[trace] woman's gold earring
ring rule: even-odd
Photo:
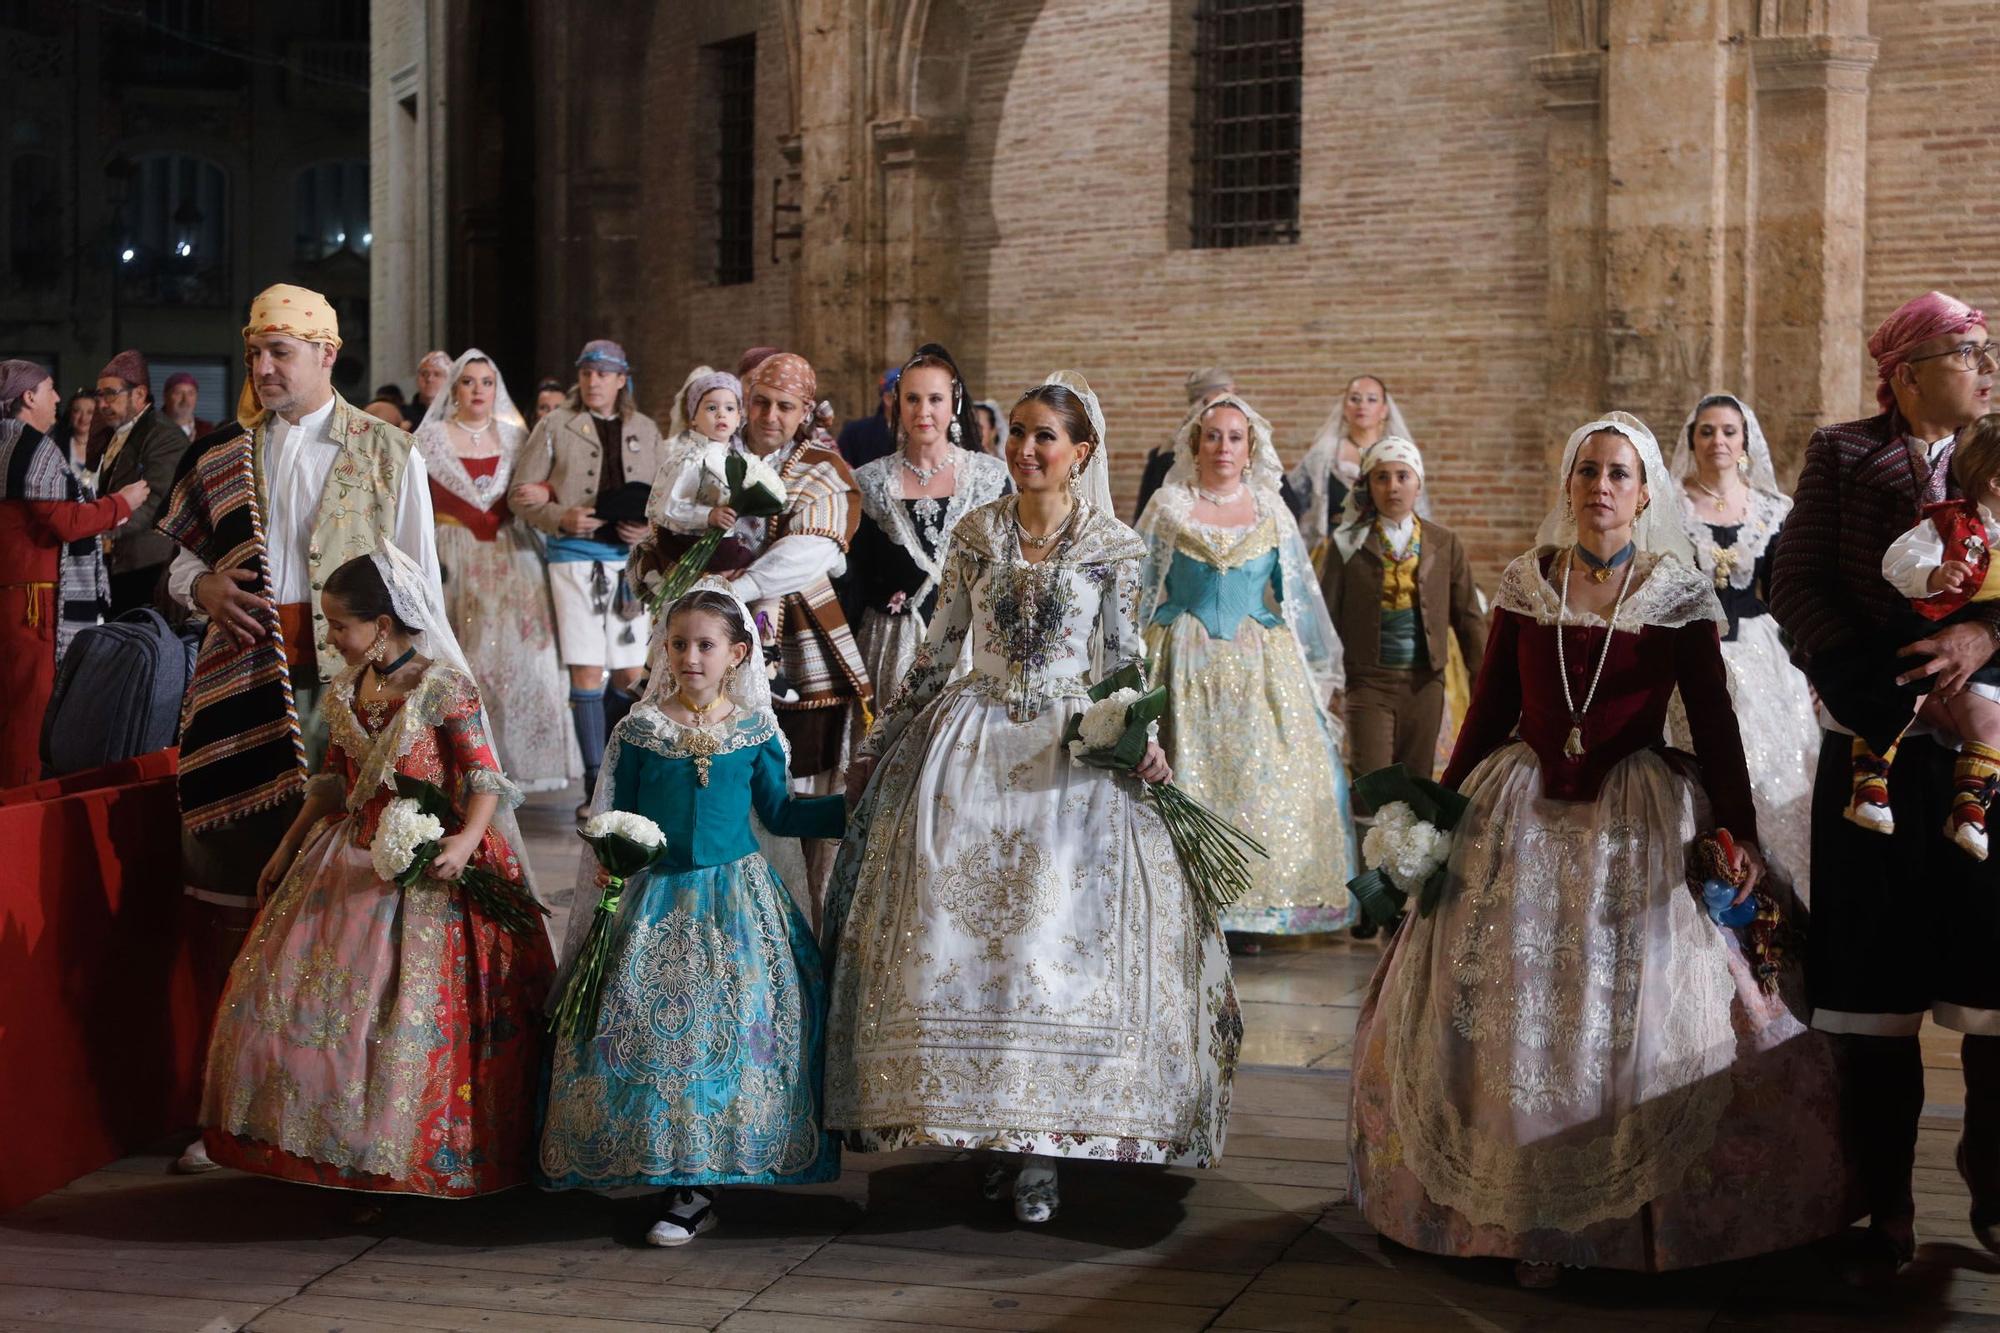
[[[1739,455],[1737,462],[1737,467],[1739,471],[1747,474],[1750,469],[1750,461],[1746,452]]]
[[[388,647],[385,634],[378,632],[378,636],[366,652],[366,659],[372,663],[379,664],[388,657]]]

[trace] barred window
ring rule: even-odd
[[[717,111],[716,238],[716,282],[721,285],[748,283],[754,278],[755,172],[755,114],[756,38],[753,34],[709,46]]]
[[[1287,243],[1297,241],[1301,142],[1302,0],[1200,0],[1195,11],[1191,242],[1197,249]]]

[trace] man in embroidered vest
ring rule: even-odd
[[[832,579],[842,573],[860,515],[856,485],[846,461],[815,438],[816,373],[802,356],[778,352],[757,362],[744,377],[746,447],[776,470],[787,491],[784,511],[769,521],[742,520],[735,531],[758,553],[749,565],[726,573],[745,602],[779,601],[778,659],[798,698],[773,705],[792,752],[793,789],[807,794],[840,792],[848,751],[867,721],[872,689],[856,642],[833,590]],[[817,928],[821,895],[832,860],[832,844],[811,840],[806,843],[813,925]],[[639,567],[639,579],[662,562],[651,552]]]
[[[391,540],[418,561],[430,580],[440,580],[426,472],[408,434],[354,408],[332,390],[331,369],[341,343],[335,314],[324,295],[281,283],[256,296],[244,331],[246,378],[236,420],[189,445],[159,528],[178,544],[167,579],[170,596],[208,617],[184,711],[178,788],[184,824],[183,864],[189,895],[228,914],[213,934],[240,938],[254,912],[257,877],[297,811],[308,775],[324,758],[327,731],[316,707],[324,684],[345,664],[330,646],[318,591],[333,569]],[[206,1169],[192,1148],[183,1168]]]
[[[1955,694],[2000,645],[2000,603],[1971,621],[1944,626],[1894,655],[1907,602],[1883,576],[1883,553],[1928,504],[1951,498],[1950,465],[1958,434],[1989,410],[1998,353],[1979,310],[1934,291],[1897,309],[1870,338],[1869,351],[1877,361],[1879,416],[1817,429],[1809,443],[1792,510],[1775,554],[1770,604],[1833,725],[1826,731],[1814,791],[1808,985],[1815,1027],[1838,1035],[1846,1057],[1846,1120],[1872,1220],[1855,1266],[1857,1277],[1884,1278],[1912,1257],[1915,1245],[1912,1170],[1925,1081],[1917,1034],[1925,1016],[1960,1033],[1967,1105],[1956,1165],[1972,1191],[1972,1228],[1985,1246],[2000,1253],[2000,935],[2000,861],[1975,862],[1957,850],[1944,833],[1953,788],[1953,752],[1931,736],[1914,733],[1892,746],[1919,689]],[[1848,815],[1855,787],[1873,776],[1884,781],[1891,820],[1866,828]]]

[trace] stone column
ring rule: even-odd
[[[939,341],[951,345],[958,329],[958,159],[963,145],[963,127],[957,120],[931,121],[917,116],[878,122],[872,127],[876,160],[880,261],[876,287],[880,295],[878,361],[883,366],[899,363],[923,341]]]
[[[1595,48],[1559,52],[1534,59],[1531,71],[1547,91],[1547,240],[1548,382],[1543,416],[1549,440],[1549,468],[1557,467],[1566,433],[1601,408],[1605,383],[1603,238],[1605,198],[1604,140],[1601,110],[1605,53]]]
[[[1610,7],[1605,85],[1605,330],[1607,361],[1605,405],[1638,412],[1670,448],[1690,395],[1719,380],[1730,303],[1726,290],[1729,50],[1725,6],[1670,0],[1624,0]]]
[[[865,122],[859,111],[865,103],[865,0],[797,0],[798,65],[797,136],[803,233],[796,266],[795,321],[801,352],[816,365],[820,396],[831,399],[842,418],[866,414],[877,401],[871,379],[866,244],[867,159],[861,140]]]
[[[1758,129],[1754,267],[1756,299],[1754,358],[1756,408],[1783,479],[1792,477],[1813,427],[1875,409],[1864,388],[1858,341],[1863,316],[1868,78],[1878,44],[1861,34],[1778,34],[1751,41]]]

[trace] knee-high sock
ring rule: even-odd
[[[2000,1036],[1966,1035],[1962,1042],[1962,1063],[1966,1089],[1963,1167],[1973,1199],[1975,1219],[1985,1225],[2000,1220]]]
[[[610,733],[627,714],[637,701],[636,697],[614,685],[608,685],[603,695],[606,733],[607,738]]]
[[[1912,1171],[1924,1093],[1921,1054],[1917,1038],[1851,1035],[1840,1037],[1844,1062],[1844,1098],[1850,1158],[1858,1163],[1872,1224],[1907,1223],[1913,1219]]]
[[[2000,750],[1976,741],[1966,741],[1954,764],[1954,806],[1977,805],[1984,809],[1989,784],[2000,778]]]
[[[1881,782],[1886,789],[1888,772],[1895,759],[1900,741],[1889,746],[1886,751],[1878,755],[1868,743],[1859,736],[1854,736],[1851,747],[1853,785],[1857,790],[1865,782]]]
[[[571,686],[569,698],[583,763],[586,796],[593,793],[606,746],[607,728],[604,689],[588,691]]]

